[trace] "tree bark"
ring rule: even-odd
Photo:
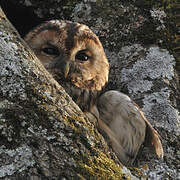
[[[0,178],[3,179],[77,179],[115,179],[128,178],[131,174],[123,170],[121,165],[114,162],[118,160],[107,146],[102,137],[84,115],[78,107],[64,90],[52,77],[45,69],[18,34],[9,22],[1,9],[0,11],[0,135],[1,139],[0,144]]]

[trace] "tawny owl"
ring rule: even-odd
[[[115,91],[110,91],[104,94],[98,99],[98,95],[102,90],[108,80],[109,68],[109,64],[105,54],[101,43],[96,35],[85,25],[68,21],[52,20],[44,23],[35,28],[25,36],[25,40],[35,53],[45,67],[64,88],[67,92],[92,121],[96,120],[99,127],[108,137],[114,150],[122,163],[127,165],[133,162],[140,147],[145,139],[145,135],[149,133],[149,139],[154,145],[158,156],[163,156],[162,146],[157,133],[146,119],[141,111],[127,96]]]

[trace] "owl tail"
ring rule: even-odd
[[[146,123],[146,137],[145,142],[147,142],[146,146],[147,145],[149,145],[154,147],[155,152],[158,157],[159,158],[163,159],[164,155],[164,153],[162,145],[160,138],[160,135],[158,133],[152,126],[146,118],[144,118],[144,119]]]

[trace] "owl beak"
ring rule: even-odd
[[[64,75],[65,78],[67,78],[69,72],[70,66],[70,64],[67,60],[67,63],[66,61],[63,69]]]

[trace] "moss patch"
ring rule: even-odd
[[[80,161],[79,164],[79,170],[83,176],[84,177],[87,179],[124,179],[129,179],[131,178],[123,173],[122,172],[122,168],[116,164],[103,153],[101,151],[98,156],[94,156],[93,159],[94,159],[92,162],[92,159],[88,157],[89,158],[80,158],[82,159],[86,159],[87,161],[88,162],[84,162]]]

